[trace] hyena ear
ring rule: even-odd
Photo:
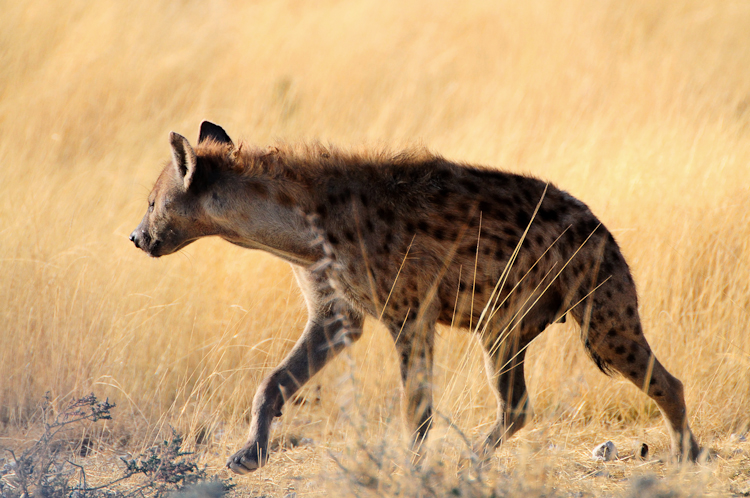
[[[193,149],[186,138],[181,135],[174,132],[170,132],[170,142],[172,150],[173,162],[183,180],[185,189],[188,189],[194,177],[197,165],[197,158]]]
[[[208,121],[201,122],[198,144],[206,140],[213,140],[219,143],[228,145],[234,148],[234,145],[228,135],[222,127]]]

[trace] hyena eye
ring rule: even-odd
[[[154,208],[155,203],[154,201],[150,201],[148,207],[148,212],[152,212]]]

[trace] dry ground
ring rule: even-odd
[[[378,324],[369,321],[364,338],[311,382],[303,402],[288,407],[275,432],[282,447],[265,469],[237,481],[239,495],[484,495],[642,495],[665,496],[750,494],[750,443],[742,441],[750,423],[750,7],[746,1],[480,1],[207,1],[60,2],[0,1],[0,405],[0,447],[16,448],[35,432],[37,400],[48,390],[59,404],[92,391],[116,402],[115,420],[92,431],[100,451],[90,464],[104,470],[114,455],[148,446],[171,425],[189,436],[203,462],[218,469],[243,438],[251,397],[261,377],[288,351],[306,318],[287,265],[265,255],[206,239],[169,258],[149,260],[126,239],[146,208],[146,195],[168,153],[167,133],[173,129],[194,139],[201,119],[217,121],[234,137],[265,145],[280,139],[397,146],[417,141],[452,159],[481,163],[547,178],[587,202],[615,234],[635,273],[646,335],[662,362],[684,382],[694,432],[714,456],[708,463],[682,468],[651,461],[591,462],[589,450],[609,438],[627,455],[645,441],[658,457],[669,444],[656,406],[625,381],[603,377],[586,358],[575,330],[557,325],[532,345],[526,369],[536,418],[481,472],[466,463],[464,438],[479,435],[493,419],[493,407],[475,345],[462,331],[441,330],[436,387],[440,417],[430,442],[430,462],[424,471],[410,470],[401,432],[394,349]]]

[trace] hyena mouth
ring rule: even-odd
[[[162,240],[158,240],[154,241],[151,247],[146,251],[151,257],[156,258],[166,255],[172,254],[180,250],[191,243],[198,239],[194,238],[192,239],[188,239],[175,246],[175,247],[164,249]]]
[[[162,255],[158,254],[158,250],[161,248],[162,242],[161,240],[156,240],[149,249],[148,251],[149,255],[153,257],[158,257]]]

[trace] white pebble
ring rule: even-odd
[[[592,451],[592,455],[594,460],[605,461],[611,461],[617,459],[618,454],[617,450],[615,446],[611,441],[608,441],[599,445]]]

